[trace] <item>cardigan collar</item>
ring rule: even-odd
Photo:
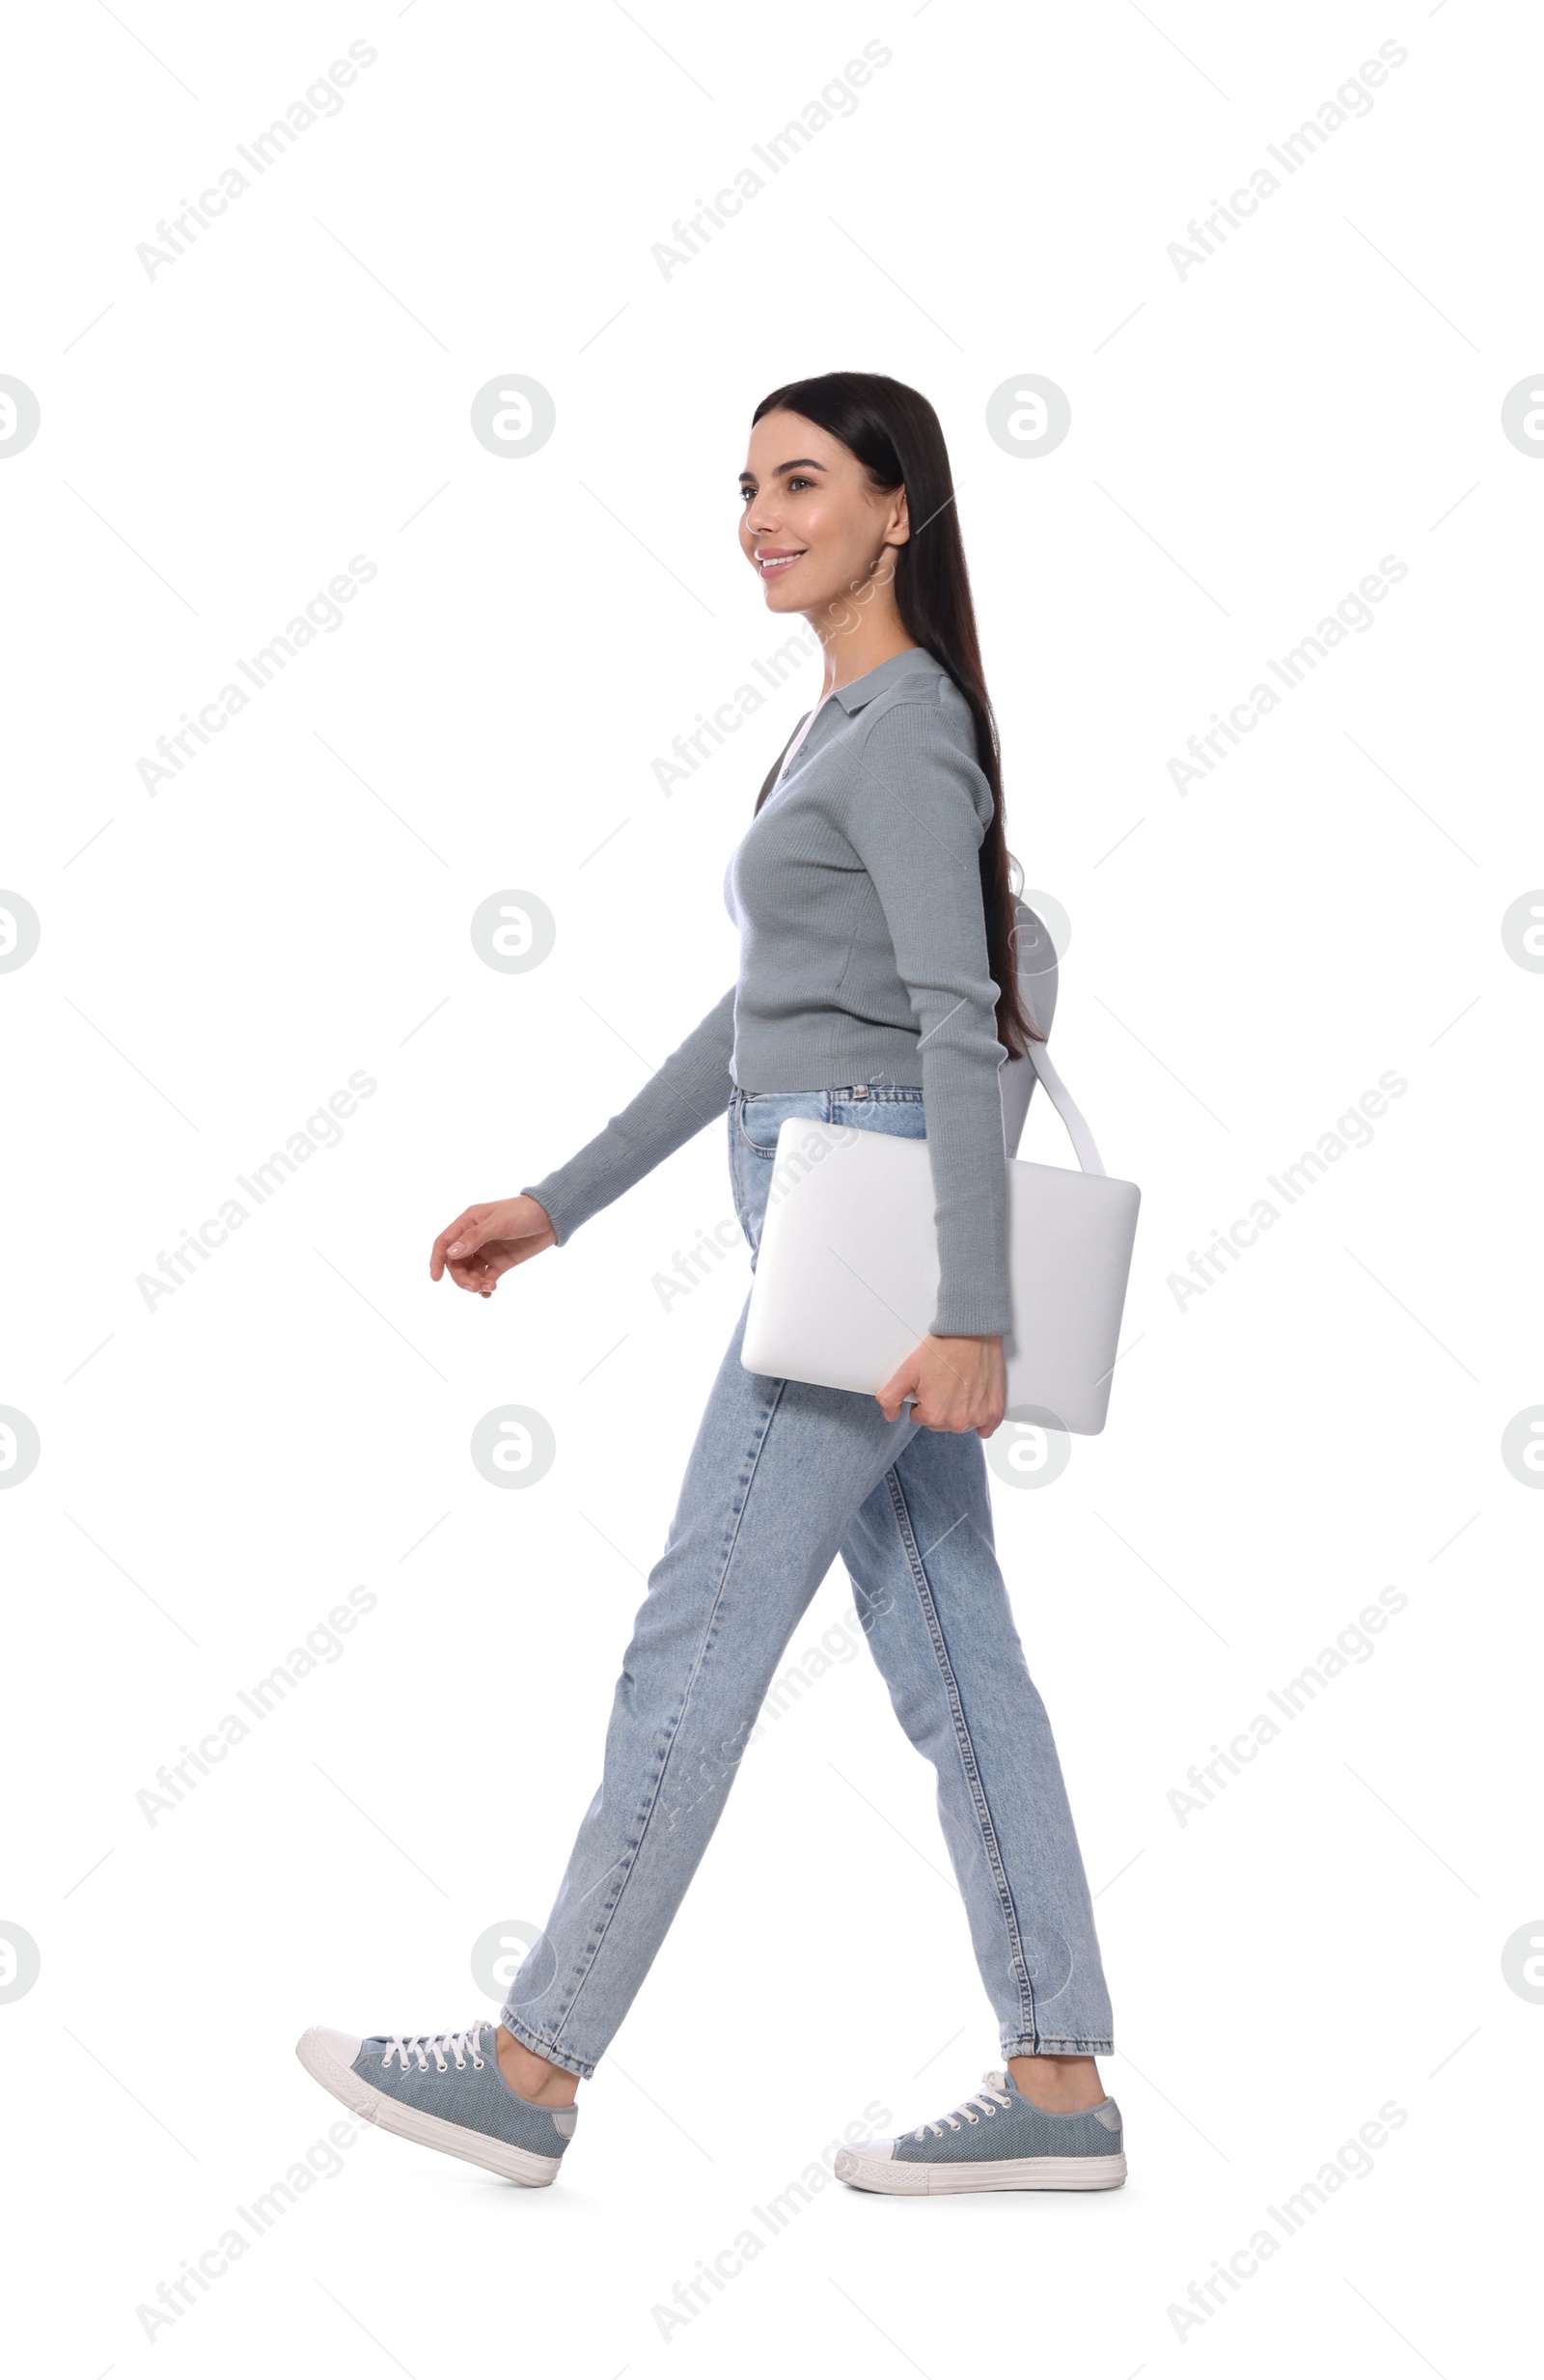
[[[829,699],[839,704],[849,716],[903,678],[915,673],[925,673],[936,678],[945,674],[941,665],[925,648],[915,647],[894,656],[846,685],[834,690]]]

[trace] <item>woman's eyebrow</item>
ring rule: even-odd
[[[812,468],[817,470],[825,470],[826,466],[813,458],[805,457],[786,461],[774,467],[774,477],[797,468]],[[753,479],[755,475],[748,470],[741,473],[740,478],[742,482]]]

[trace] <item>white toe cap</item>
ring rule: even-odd
[[[855,2142],[846,2145],[853,2153],[869,2159],[888,2160],[893,2159],[896,2144],[893,2139]]]
[[[338,2030],[321,2027],[311,2028],[304,2039],[316,2049],[345,2068],[351,2067],[359,2057],[363,2046],[363,2036],[347,2034]]]

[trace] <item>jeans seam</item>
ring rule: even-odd
[[[1020,1928],[958,1687],[897,1472],[893,1466],[886,1478],[902,1545],[945,1688],[960,1758],[987,1862],[994,1880],[1021,1998],[1021,2017],[1029,2038],[1035,2038],[1035,2014],[1033,1983],[1024,1954]]]
[[[585,2059],[578,2052],[562,2050],[556,2042],[544,2039],[523,2019],[513,2015],[507,2006],[501,2009],[498,2020],[524,2048],[569,2072],[576,2073],[581,2080],[593,2079],[596,2062]]]
[[[751,1094],[740,1093],[738,1101],[731,1100],[730,1111],[731,1128],[735,1144],[753,1155],[770,1163],[777,1157],[777,1143],[766,1145],[757,1143],[746,1130],[743,1120],[745,1098]],[[810,1095],[823,1095],[827,1102],[827,1116],[822,1119],[811,1118],[810,1121],[830,1121],[830,1093],[820,1093],[786,1094],[797,1096]]]
[[[756,1143],[745,1130],[743,1122],[737,1117],[733,1121],[733,1126],[739,1145],[751,1154],[769,1162],[775,1159],[777,1152],[776,1143],[765,1146]]]
[[[676,1713],[656,1747],[657,1773],[634,1826],[642,1819],[637,1840],[626,1855],[625,1868],[593,1943],[584,1955],[582,1969],[554,2030],[554,2039],[560,2036],[574,2012],[643,1851],[668,1773],[672,1755],[691,1706],[692,1696],[708,1650],[741,1527],[755,1482],[757,1469],[787,1382],[780,1379],[750,1454],[751,1467],[703,1629],[702,1640]]]
[[[1114,2056],[1113,2036],[1076,2035],[1015,2036],[1002,2043],[1006,2056]]]

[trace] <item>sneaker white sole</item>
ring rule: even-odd
[[[1004,2160],[924,2163],[868,2156],[855,2149],[841,2149],[836,2158],[836,2177],[852,2187],[888,2195],[929,2195],[1015,2189],[1097,2190],[1121,2186],[1128,2173],[1123,2151],[1109,2156],[1041,2157]]]
[[[362,2120],[529,2187],[549,2187],[561,2171],[561,2159],[542,2156],[400,2103],[363,2079],[330,2048],[324,2029],[312,2029],[301,2037],[295,2053],[308,2073]]]

